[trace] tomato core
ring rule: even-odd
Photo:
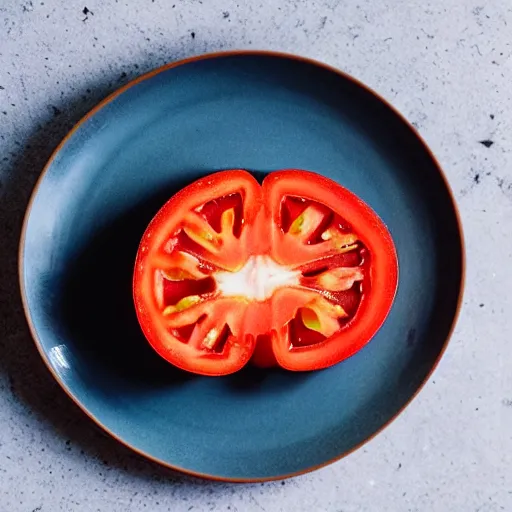
[[[265,255],[257,255],[249,258],[244,266],[238,272],[219,272],[215,274],[215,280],[219,291],[221,295],[227,297],[231,296],[234,297],[239,296],[251,301],[264,301],[271,298],[277,288],[289,286],[298,286],[300,273],[278,264],[269,257]]]

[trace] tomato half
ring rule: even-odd
[[[329,179],[308,171],[288,170],[270,173],[261,184],[250,174],[242,169],[214,173],[187,186],[169,200],[151,221],[142,239],[137,256],[133,284],[135,305],[140,325],[150,344],[164,358],[175,366],[197,374],[217,376],[236,372],[250,361],[259,366],[278,366],[295,371],[315,370],[333,365],[351,356],[371,339],[385,320],[395,296],[398,274],[396,251],[388,230],[373,210],[351,192]]]

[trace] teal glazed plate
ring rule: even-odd
[[[88,416],[119,441],[148,458],[169,467],[198,476],[230,481],[259,481],[289,477],[321,467],[348,454],[377,434],[406,407],[429,377],[443,353],[460,308],[464,273],[464,253],[461,227],[454,199],[439,165],[417,133],[396,110],[362,84],[338,70],[298,56],[253,51],[205,55],[165,66],[138,78],[103,101],[76,126],[55,151],[36,186],[25,219],[20,248],[20,281],[26,315],[37,347],[55,379]],[[245,168],[259,177],[278,169],[295,168],[315,171],[340,183],[366,201],[387,224],[396,246],[400,271],[397,295],[386,322],[369,344],[349,359],[324,371],[302,373],[248,368],[229,377],[207,378],[181,372],[161,359],[147,343],[138,324],[132,298],[132,274],[139,241],[149,221],[171,195],[194,180],[217,170]]]

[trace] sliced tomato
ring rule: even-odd
[[[351,192],[329,179],[308,171],[288,170],[271,173],[259,184],[251,174],[241,169],[216,173],[195,182],[171,198],[154,217],[143,236],[137,256],[133,284],[135,305],[140,325],[148,341],[161,356],[179,368],[199,374],[217,376],[236,372],[250,361],[261,367],[277,365],[293,371],[315,370],[334,365],[352,355],[367,343],[382,325],[392,305],[397,287],[398,271],[396,252],[388,230],[372,209]]]

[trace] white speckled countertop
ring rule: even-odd
[[[416,512],[479,512],[512,511],[512,317],[508,296],[512,283],[512,9],[508,0],[440,0],[399,2],[366,0],[272,0],[249,2],[238,0],[1,0],[0,11],[0,512],[141,512],[237,511]],[[17,289],[16,249],[22,218],[31,189],[48,156],[70,127],[103,97],[138,74],[172,60],[204,52],[237,48],[272,49],[299,53],[336,65],[368,84],[397,107],[417,127],[443,165],[462,211],[468,254],[467,286],[462,315],[452,341],[434,376],[412,405],[382,434],[350,457],[315,473],[282,482],[253,485],[228,485],[183,478],[145,461],[105,436],[70,402],[42,364],[25,325]]]

